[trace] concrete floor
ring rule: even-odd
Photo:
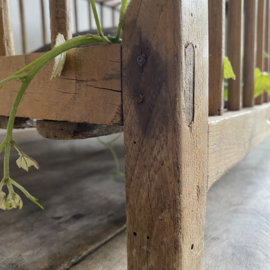
[[[51,270],[69,269],[74,264],[90,253],[81,263],[87,265],[87,260],[91,261],[96,249],[103,238],[109,238],[122,228],[125,222],[125,206],[124,181],[120,177],[114,180],[110,179],[109,174],[114,168],[114,162],[109,152],[94,139],[75,141],[54,141],[43,139],[33,131],[15,131],[15,139],[26,153],[39,161],[40,167],[39,173],[32,168],[29,173],[17,169],[15,162],[17,154],[13,151],[11,163],[12,176],[27,188],[33,195],[37,196],[47,209],[43,212],[24,197],[25,207],[20,211],[0,212],[1,217],[0,230],[0,270],[14,269],[27,270]],[[205,234],[204,270],[266,270],[270,268],[270,136],[263,143],[212,186],[208,193]],[[114,145],[120,160],[121,166],[123,170],[124,155],[122,139]],[[121,269],[112,267],[112,261],[108,264],[109,257],[104,257],[100,265],[104,270]],[[125,245],[124,234],[122,234],[123,241],[121,257],[125,259]],[[79,268],[80,263],[74,269],[97,270],[88,266],[84,268]],[[113,247],[115,239],[106,244]],[[0,132],[0,139],[3,140],[3,132]],[[1,154],[0,162],[4,162]],[[122,261],[122,266],[127,261]],[[106,269],[104,265],[110,265]]]

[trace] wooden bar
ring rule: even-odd
[[[260,69],[262,71],[264,71],[264,50],[265,40],[264,42],[265,34],[265,28],[266,0],[259,0],[258,3],[258,7],[257,26],[257,50],[256,63],[256,67]],[[264,94],[261,94],[261,95],[255,98],[255,104],[259,105],[263,103],[264,99]]]
[[[71,39],[72,37],[71,13],[71,7],[70,0],[50,0],[49,5],[50,3],[50,13],[51,33],[51,41],[55,41],[58,34],[59,33],[63,34],[66,40]],[[52,48],[54,45],[54,43],[52,43]]]
[[[225,47],[225,0],[208,0],[209,10],[209,67],[209,115],[222,115],[223,111],[224,104],[224,97],[223,74],[224,53]]]
[[[13,35],[12,22],[10,6],[10,1],[8,0],[0,0],[0,56],[3,56],[14,55],[15,53],[14,39]]]
[[[203,257],[203,238],[207,182],[207,126],[208,104],[208,65],[209,61],[208,48],[208,0],[151,0],[143,1],[143,9],[140,0],[132,0],[127,11],[123,33],[123,95],[124,117],[125,172],[127,220],[127,238],[128,270],[157,269],[183,270],[202,269]],[[155,33],[150,38],[149,33]]]
[[[42,35],[43,45],[46,45],[46,24],[45,13],[44,4],[44,0],[40,0],[41,9],[41,13],[42,27]]]
[[[88,10],[89,24],[89,28],[91,31],[92,27],[92,9],[90,1],[88,1]]]
[[[77,0],[73,0],[74,6],[74,10],[75,24],[75,30],[77,34],[79,32],[78,25],[78,13],[77,4]]]
[[[243,71],[244,75],[243,82],[244,80],[243,93],[243,107],[253,107],[254,103],[254,74],[256,59],[256,53],[257,19],[257,0],[245,0],[244,3],[245,20],[244,41],[244,67]]]
[[[223,115],[224,116],[209,117],[209,131],[208,172],[208,188],[234,165],[240,161],[270,134],[270,127],[266,122],[270,115],[270,104],[268,103],[260,106],[256,106],[253,108],[247,108],[237,112],[229,112]]]
[[[61,76],[50,81],[53,68],[53,60],[38,73],[29,86],[23,98],[18,110],[17,116],[22,117],[53,120],[57,121],[84,122],[93,124],[114,125],[122,125],[122,109],[121,86],[121,45],[103,45],[90,47],[74,49],[67,53],[67,59],[65,67]],[[4,57],[0,57],[0,80],[4,79],[42,55],[44,53],[36,53],[34,54]],[[1,90],[0,109],[0,115],[8,116],[16,95],[20,86],[20,82],[15,81],[5,85]]]
[[[243,27],[242,28],[243,18],[243,6],[244,0],[231,0],[229,3],[229,15],[228,38],[228,56],[231,62],[236,78],[235,80],[231,79],[229,80],[228,93],[228,109],[232,111],[239,110],[241,109],[242,97],[241,91],[242,89],[242,41],[243,35],[242,31]]]
[[[20,14],[21,33],[22,43],[22,48],[23,54],[26,54],[27,52],[26,34],[25,25],[24,8],[24,5],[23,0],[19,0]]]

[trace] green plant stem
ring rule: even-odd
[[[95,0],[90,0],[91,6],[92,6],[92,10],[94,15],[94,17],[96,24],[98,33],[104,41],[104,42],[111,43],[104,35],[101,28],[97,12],[95,2]]]
[[[122,0],[122,3],[120,11],[120,15],[119,22],[117,30],[116,39],[117,42],[120,38],[121,33],[124,20],[125,13],[129,2],[129,0]]]

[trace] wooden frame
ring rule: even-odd
[[[243,106],[250,108],[241,109],[241,79],[230,86],[237,91],[230,95],[236,102],[230,102],[229,110],[238,110],[234,112],[228,111],[223,114],[223,71],[225,1],[221,0],[133,0],[127,12],[124,28],[123,46],[117,45],[80,48],[68,52],[66,66],[60,78],[49,81],[52,68],[52,62],[40,72],[29,87],[18,110],[19,117],[92,124],[124,126],[125,138],[125,172],[127,207],[127,232],[128,270],[154,269],[185,270],[202,269],[203,255],[203,237],[206,194],[211,185],[262,141],[269,134],[270,128],[266,122],[270,115],[270,103],[253,107],[254,78],[250,79],[254,72],[253,68],[245,68],[251,62],[251,67],[255,66],[256,21],[256,0],[234,0],[234,7],[238,11],[230,15],[231,20],[236,20],[238,15],[243,13],[243,1],[246,16],[245,27],[250,27],[250,33],[245,36],[244,47],[247,52],[244,60],[244,77]],[[12,43],[8,47],[3,38],[8,37],[12,39],[10,24],[3,24],[0,34],[3,47],[0,59],[0,81],[42,54],[35,54],[16,56],[7,56],[13,54]],[[53,24],[52,31],[53,41],[59,28],[66,29],[65,36],[70,38],[70,17],[68,13],[63,22],[57,20],[56,10],[67,12],[69,9],[66,0],[50,1]],[[12,82],[1,89],[0,116],[8,116],[15,96],[19,88],[17,82]],[[237,47],[237,55],[232,54],[233,62],[237,67],[237,73],[241,78],[241,39],[237,38],[242,29],[242,19],[238,17],[238,26],[231,35],[232,44]],[[8,7],[8,1],[0,0],[1,21],[10,22]],[[263,41],[264,30],[259,35],[260,44],[268,44]],[[208,117],[208,82],[209,84],[209,114],[214,116]],[[208,37],[208,17],[211,34]],[[269,19],[269,5],[266,15]],[[208,51],[210,41],[210,62]],[[219,33],[218,39],[212,34]],[[262,48],[256,55],[262,54]],[[52,5],[58,8],[53,10]]]

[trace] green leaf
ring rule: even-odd
[[[225,56],[224,59],[224,77],[225,79],[229,79],[231,78],[235,80],[235,78],[236,78],[230,62],[228,58],[228,57]]]
[[[254,96],[255,98],[261,94],[265,91],[269,94],[270,94],[270,74],[266,72],[264,72],[262,73],[259,68],[256,68],[255,71]]]

